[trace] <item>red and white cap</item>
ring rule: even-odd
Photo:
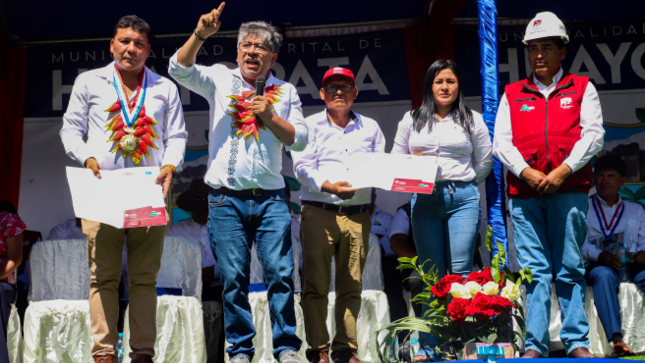
[[[345,77],[351,80],[353,84],[355,80],[354,75],[351,70],[345,68],[339,67],[333,67],[328,70],[325,74],[322,81],[323,85],[324,85],[327,79],[332,77],[337,76]]]

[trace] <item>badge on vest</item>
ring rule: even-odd
[[[571,97],[567,97],[565,98],[561,98],[560,103],[560,107],[563,109],[569,109],[573,107],[572,103],[572,99]]]
[[[520,111],[525,111],[529,112],[533,110],[536,107],[532,106],[528,106],[529,105],[526,105],[526,104],[521,107]]]

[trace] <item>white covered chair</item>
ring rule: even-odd
[[[89,304],[89,281],[91,272],[88,265],[86,241],[78,239],[43,241],[33,245],[30,258],[30,272],[31,280],[29,294],[30,303],[25,314],[23,362],[28,363],[86,363],[91,361],[92,338],[90,331]]]
[[[206,362],[206,352],[203,317],[201,302],[202,284],[202,244],[192,237],[165,237],[161,265],[157,280],[157,287],[182,289],[182,296],[161,295],[157,298],[157,318],[156,322],[157,338],[155,345],[155,363],[201,363]],[[128,315],[129,308],[124,319],[124,362],[128,363],[131,361],[129,357],[130,350],[129,341],[130,332]]]
[[[621,283],[618,295],[620,306],[621,322],[624,341],[636,352],[645,351],[645,334],[643,334],[643,326],[645,326],[645,294],[641,291],[632,283]],[[607,340],[605,332],[597,312],[594,302],[592,287],[588,286],[586,292],[585,307],[585,311],[589,321],[589,335],[590,343],[589,348],[592,353],[598,356],[610,356],[611,352],[611,346]],[[563,350],[564,346],[559,336],[560,331],[562,326],[558,301],[554,286],[553,286],[551,298],[551,317],[549,326],[549,330],[551,339],[550,347],[550,351]],[[525,302],[525,290],[523,289],[523,298]]]

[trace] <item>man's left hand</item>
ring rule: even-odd
[[[156,179],[155,184],[161,184],[163,190],[163,194],[164,200],[167,196],[167,194],[172,180],[173,174],[173,172],[171,168],[167,167],[162,167],[159,175]]]
[[[272,117],[272,111],[271,106],[266,97],[257,95],[252,102],[252,109],[254,114],[262,119],[262,121],[267,122],[271,121]]]
[[[551,194],[557,192],[566,179],[573,173],[569,166],[563,163],[558,167],[550,172],[542,181],[538,187],[537,192],[541,194]]]
[[[635,259],[636,257],[636,262],[641,265],[645,265],[645,251],[640,251],[636,254]]]

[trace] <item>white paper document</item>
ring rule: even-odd
[[[101,179],[96,178],[90,169],[67,167],[67,175],[72,197],[76,217],[103,223],[118,228],[125,228],[162,225],[167,223],[162,186],[154,183],[159,173],[159,167],[142,167],[113,170],[101,170]]]
[[[374,187],[386,190],[415,193],[432,194],[437,171],[437,156],[420,156],[404,154],[370,153],[357,153],[350,156],[347,164],[349,168],[347,181],[355,188],[367,188]]]

